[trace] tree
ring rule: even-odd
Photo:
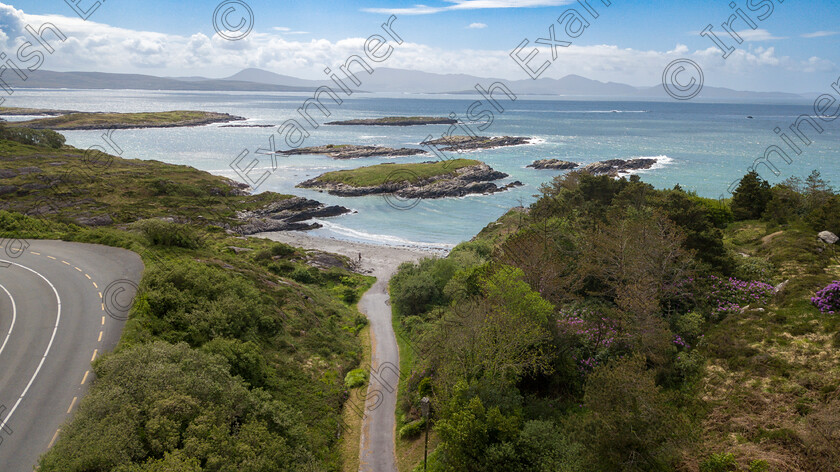
[[[581,442],[588,447],[593,461],[599,465],[599,470],[628,471],[673,470],[671,464],[676,446],[676,440],[684,422],[673,407],[668,404],[665,396],[656,385],[653,373],[646,370],[643,356],[631,356],[598,368],[590,375],[585,388],[584,401],[589,413],[585,421],[585,436]]]
[[[752,170],[742,178],[732,197],[731,206],[735,219],[740,220],[757,219],[761,217],[765,210],[772,196],[769,183],[765,180],[761,179],[756,171]]]

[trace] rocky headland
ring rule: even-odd
[[[527,166],[530,168],[541,169],[564,170],[576,169],[579,165],[578,163],[556,159],[541,159],[543,160],[538,160]]]
[[[421,145],[432,146],[444,146],[439,150],[453,152],[475,150],[518,145],[529,144],[531,138],[525,137],[516,137],[504,136],[500,137],[464,136],[457,135],[444,137],[437,139],[424,141],[420,143]]]

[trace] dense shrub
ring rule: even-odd
[[[14,141],[22,144],[38,146],[44,146],[56,149],[60,148],[64,145],[66,140],[64,136],[52,130],[38,130],[26,128],[12,127],[0,124],[0,139]]]
[[[408,439],[413,438],[418,436],[422,433],[424,429],[426,424],[426,420],[422,417],[421,419],[411,422],[401,427],[398,434],[401,439]]]
[[[193,249],[200,247],[201,241],[196,230],[192,227],[188,225],[180,224],[157,219],[139,221],[136,225],[147,238],[151,244],[159,246]]]
[[[363,369],[353,369],[346,374],[344,381],[345,387],[349,389],[361,387],[367,383],[368,376],[368,372]]]
[[[731,453],[722,453],[718,454],[713,454],[700,464],[700,472],[735,472],[737,469],[737,463],[733,454]]]
[[[832,314],[840,310],[840,281],[833,281],[832,283],[817,292],[814,297],[811,298],[811,302],[822,312]]]

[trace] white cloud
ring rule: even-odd
[[[281,34],[287,35],[291,35],[310,34],[309,32],[305,31],[297,31],[290,29],[292,28],[284,27],[272,27],[271,29],[280,33]]]
[[[479,23],[475,22],[477,23],[472,23],[466,28],[471,29],[482,29],[487,28],[488,25],[483,23]]]
[[[453,5],[434,7],[420,4],[405,8],[363,8],[362,11],[373,13],[403,15],[415,15],[432,14],[447,11],[485,9],[542,7],[560,6],[574,3],[573,0],[445,0],[449,3],[453,3]]]
[[[757,29],[755,30],[748,30],[738,31],[737,33],[744,41],[751,42],[756,42],[789,39],[786,37],[779,37],[775,36],[767,30],[763,29]]]
[[[57,52],[46,57],[42,68],[50,70],[84,70],[127,73],[142,73],[169,76],[203,75],[209,77],[225,77],[245,68],[255,67],[306,78],[324,78],[322,71],[325,66],[334,68],[350,56],[362,53],[365,41],[363,37],[331,41],[324,39],[301,40],[287,37],[282,30],[256,31],[243,40],[232,42],[218,36],[199,33],[186,36],[119,28],[74,17],[30,15],[0,2],[0,51],[13,52],[26,38],[23,26],[30,24],[37,28],[45,22],[53,22],[68,38],[65,42],[46,36]],[[791,87],[801,91],[803,86],[793,80],[803,78],[803,74],[820,74],[837,70],[836,63],[817,57],[802,61],[778,55],[774,48],[740,48],[725,60],[717,47],[694,51],[682,43],[667,51],[631,49],[606,44],[585,46],[574,44],[560,51],[561,57],[545,72],[545,77],[559,78],[569,74],[576,74],[597,80],[629,83],[633,85],[655,85],[660,81],[663,68],[671,61],[684,57],[693,59],[702,66],[710,84],[751,90],[753,82],[777,83],[781,77],[790,76]],[[523,80],[528,77],[511,58],[507,49],[482,50],[436,47],[406,41],[402,46],[395,46],[395,52],[383,66],[439,73],[455,73]],[[551,58],[550,49],[540,46],[533,67]]]
[[[840,34],[840,32],[834,31],[817,31],[810,33],[802,34],[801,37],[806,38],[818,38],[832,36]]]

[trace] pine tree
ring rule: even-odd
[[[731,209],[736,220],[758,219],[762,216],[772,195],[769,183],[759,177],[758,173],[752,170],[742,178],[737,188],[733,194],[731,202]]]

